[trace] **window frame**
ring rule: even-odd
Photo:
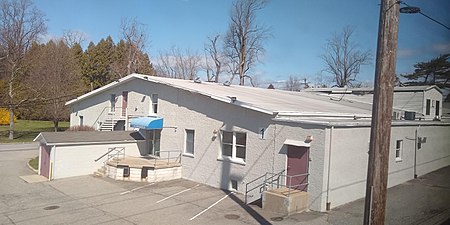
[[[431,99],[426,99],[426,110],[425,115],[430,115],[431,113]]]
[[[440,116],[440,101],[436,100],[435,111],[435,116]]]
[[[239,132],[231,131],[221,130],[221,149],[220,153],[219,160],[225,160],[230,161],[236,163],[245,165],[247,157],[247,133],[245,132]],[[239,145],[237,142],[237,136],[241,134],[243,134],[245,138],[245,144],[240,143]],[[224,154],[224,145],[228,145],[229,147],[231,144],[231,156],[227,155]],[[231,134],[232,139],[232,143],[226,142],[224,142],[224,137],[225,133]],[[244,153],[245,157],[243,158],[237,156],[238,154],[238,147],[243,148],[244,148]]]
[[[110,94],[110,108],[109,112],[112,113],[114,113],[116,109],[116,94]]]
[[[403,140],[396,140],[395,145],[395,161],[398,162],[402,161],[403,145]]]
[[[194,157],[195,153],[195,130],[193,129],[185,129],[185,142],[184,151],[183,155],[188,156]],[[190,152],[188,151],[188,147],[190,146],[188,142],[190,142],[188,133],[191,132],[192,132],[192,151]]]
[[[154,114],[157,114],[158,112],[158,101],[159,97],[157,93],[153,93],[152,95],[151,93],[150,99],[151,103],[150,101],[150,112]]]

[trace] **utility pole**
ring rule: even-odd
[[[390,146],[391,124],[392,118],[393,92],[395,79],[396,57],[398,30],[399,7],[400,1],[396,0],[381,0],[378,39],[376,59],[375,80],[374,95],[373,100],[369,154],[368,170],[366,188],[365,206],[364,213],[364,225],[377,225],[384,224],[385,218],[386,197],[388,174],[389,152]]]

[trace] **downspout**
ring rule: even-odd
[[[275,158],[276,144],[276,122],[274,125],[273,143],[273,147],[272,158],[272,173],[276,173],[274,171]]]
[[[50,162],[51,167],[49,175],[49,180],[53,180],[54,174],[54,168],[55,164],[54,166],[55,163],[54,163],[56,160],[56,145],[53,145],[52,149],[53,153],[53,162],[51,159]]]
[[[327,182],[326,199],[326,211],[329,211],[331,207],[331,202],[329,202],[330,181],[331,161],[332,145],[332,141],[334,126],[331,126],[330,133],[329,145],[328,154],[328,165],[327,178]]]
[[[414,154],[414,167],[413,165],[414,171],[414,179],[416,179],[418,177],[417,172],[417,158],[418,142],[418,131],[420,127],[420,124],[417,128],[416,126],[415,134],[414,145],[415,143]]]

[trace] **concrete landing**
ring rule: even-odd
[[[289,215],[293,213],[296,213],[308,210],[308,193],[306,192],[293,189],[289,189],[284,187],[282,188],[269,190],[264,192],[262,196],[262,208],[272,212],[281,213],[285,215]]]
[[[46,177],[35,174],[34,175],[30,175],[20,176],[18,176],[26,182],[29,183],[36,183],[48,181],[48,177],[47,179]]]

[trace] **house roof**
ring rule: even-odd
[[[341,102],[333,100],[328,97],[306,92],[292,92],[280,90],[266,89],[233,85],[227,86],[217,83],[207,83],[209,82],[195,83],[194,81],[159,77],[136,74],[131,74],[119,80],[67,102],[66,105],[70,105],[119,85],[123,82],[127,82],[133,79],[140,79],[150,82],[157,83],[199,94],[224,102],[236,105],[269,114],[275,114],[288,112],[290,113],[313,114],[336,114],[352,116],[356,114],[361,115],[370,115],[371,111],[370,104],[359,103]]]
[[[139,132],[135,131],[115,131],[111,132],[97,131],[80,131],[76,132],[42,132],[32,141],[39,141],[48,145],[61,145],[78,144],[99,143],[133,142],[145,140],[143,136]]]
[[[357,101],[345,98],[337,98],[326,94],[322,92],[310,91],[295,92],[279,90],[258,88],[245,86],[232,85],[226,86],[219,83],[202,82],[200,83],[188,80],[159,77],[137,74],[131,74],[107,85],[81,96],[66,103],[66,105],[70,105],[87,98],[134,79],[138,79],[149,82],[156,83],[195,93],[209,97],[216,100],[272,115],[277,118],[295,117],[306,119],[312,122],[312,118],[317,118],[329,121],[336,119],[340,121],[347,120],[359,120],[364,119],[368,120],[371,118],[372,102],[362,101]],[[396,91],[422,91],[434,88],[440,91],[439,87],[433,86],[426,86],[424,87],[402,87],[396,88]],[[351,90],[368,91],[373,90],[360,88]],[[320,89],[323,90],[338,90],[342,91],[345,89],[333,89]]]
[[[362,92],[371,93],[375,92],[373,88],[339,88],[335,87],[337,88],[311,88],[303,90],[305,91],[310,92],[314,92],[335,93],[341,93],[339,94],[346,93],[360,93]],[[427,86],[412,86],[398,87],[394,87],[394,92],[409,92],[426,91],[431,89],[435,89],[442,93],[441,89],[435,85],[431,85]]]

